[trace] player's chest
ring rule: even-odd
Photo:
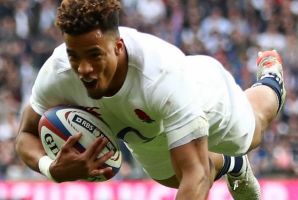
[[[156,115],[151,113],[144,105],[132,103],[131,102],[126,104],[104,105],[102,108],[102,112],[103,116],[112,128],[115,135],[119,138],[124,140],[129,143],[141,143],[150,141],[162,132],[163,132],[163,121]]]
[[[163,122],[162,118],[157,114],[152,112],[152,109],[148,107],[143,99],[136,96],[133,98],[121,99],[121,101],[104,101],[94,102],[96,101],[89,102],[85,102],[86,104],[82,106],[88,107],[101,116],[105,121],[111,129],[114,135],[115,136],[126,141],[128,143],[143,143],[148,142],[152,140],[157,136],[164,131]]]

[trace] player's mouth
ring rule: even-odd
[[[97,79],[87,78],[82,78],[81,80],[86,88],[88,89],[92,89],[96,87],[97,83]]]

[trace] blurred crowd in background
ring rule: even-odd
[[[261,50],[276,49],[281,53],[284,61],[284,73],[288,95],[283,111],[267,131],[261,147],[250,153],[250,159],[256,175],[260,177],[274,177],[293,178],[298,176],[298,21],[298,0],[240,0],[234,1],[220,0],[122,0],[121,25],[129,26],[145,32],[151,33],[166,40],[182,49],[187,54],[201,54],[213,56],[221,62],[233,75],[243,89],[250,87],[255,81],[257,52]],[[62,42],[61,34],[54,26],[56,9],[60,1],[56,0],[0,0],[0,144],[0,180],[42,179],[43,177],[27,168],[17,156],[14,150],[14,143],[23,106],[28,103],[32,85],[41,66],[51,54],[54,48]],[[142,178],[146,177],[140,168],[123,147],[125,158],[121,171],[115,178],[119,179]]]

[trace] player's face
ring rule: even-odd
[[[119,75],[117,75],[117,68],[119,68],[119,56],[120,52],[123,52],[124,45],[122,40],[114,36],[108,34],[104,34],[99,30],[95,30],[93,31],[79,35],[74,35],[64,34],[64,39],[67,47],[67,51],[69,59],[71,66],[78,76],[84,85],[87,90],[88,94],[91,98],[98,99],[104,96],[111,96],[120,89],[121,85],[119,85]]]

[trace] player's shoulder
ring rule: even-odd
[[[155,57],[159,57],[163,58],[167,56],[171,57],[172,60],[180,56],[184,56],[184,54],[179,48],[172,44],[156,36],[149,33],[139,31],[135,29],[126,27],[121,27],[119,28],[121,37],[123,37],[126,47],[127,45],[128,51],[132,51],[134,53],[138,54],[143,53],[146,60],[146,56],[151,60]]]
[[[72,80],[74,76],[73,72],[71,69],[69,61],[67,56],[65,43],[62,44],[55,48],[51,56],[48,58],[39,71],[38,75],[36,79],[35,84],[49,84],[47,85],[59,84],[59,83]]]
[[[182,65],[185,55],[181,50],[172,44],[155,36],[145,32],[141,32],[135,29],[124,27],[119,27],[120,35],[124,40],[130,63],[136,68],[146,77],[153,80],[157,77],[157,78],[166,71],[170,71],[175,69]]]
[[[52,54],[47,60],[42,67],[41,70],[47,71],[48,74],[50,72],[58,74],[62,72],[67,71],[71,69],[67,54],[66,50],[66,46],[65,43],[62,43],[54,49]]]

